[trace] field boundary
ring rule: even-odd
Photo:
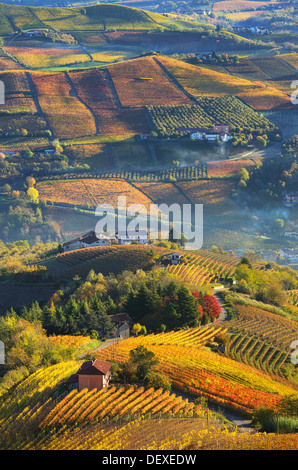
[[[25,71],[25,74],[27,78],[30,90],[31,90],[32,97],[34,101],[36,108],[38,112],[39,116],[41,116],[46,123],[46,124],[48,128],[52,134],[53,136],[53,130],[50,125],[44,114],[40,104],[39,102],[38,95],[36,90],[31,76],[29,72],[30,71]]]
[[[94,112],[92,108],[83,101],[78,94],[74,84],[71,78],[68,73],[69,72],[64,72],[66,78],[68,82],[71,87],[71,91],[72,91],[74,97],[84,105],[89,111],[92,115],[95,123],[96,131],[96,135],[98,135],[102,132],[100,132],[99,123],[98,119]]]
[[[153,59],[158,66],[160,67],[163,72],[172,83],[189,99],[195,104],[197,104],[196,98],[194,97],[183,88],[181,84],[179,84],[179,83],[166,68],[156,57],[153,57]]]

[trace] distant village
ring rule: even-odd
[[[243,27],[237,26],[238,27],[233,27],[233,31],[236,33],[241,33],[248,34],[246,33],[263,35],[268,34],[272,34],[272,31],[267,28],[260,26]]]

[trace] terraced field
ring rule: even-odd
[[[191,286],[195,289],[198,289],[202,286],[209,284],[213,284],[232,277],[239,262],[239,259],[233,255],[229,254],[214,253],[206,250],[197,250],[192,254],[186,255],[181,252],[182,257],[181,262],[177,265],[168,265],[167,270]]]
[[[141,344],[154,353],[160,362],[160,368],[171,378],[174,388],[190,392],[195,396],[205,396],[212,402],[223,405],[250,415],[255,407],[265,406],[274,409],[283,395],[290,393],[297,394],[290,384],[285,384],[275,380],[266,374],[252,367],[223,356],[220,356],[201,347],[197,348],[185,345],[163,343],[163,336],[156,335],[154,344],[151,337],[145,336],[126,340],[119,343],[114,350],[116,360],[122,363],[127,360],[129,351]],[[112,347],[99,351],[98,358],[105,359],[110,358]]]
[[[228,322],[227,326],[231,335],[231,340],[227,347],[226,354],[230,357],[252,366],[274,376],[284,378],[283,366],[288,362],[291,351],[290,347],[291,343],[297,339],[298,331],[297,323],[257,307],[253,307],[246,305],[234,304],[234,308],[237,312],[237,319]]]
[[[73,273],[79,274],[82,278],[86,277],[90,270],[92,269],[105,275],[112,273],[117,274],[125,270],[129,270],[133,272],[139,269],[147,270],[152,268],[155,263],[150,255],[148,246],[129,245],[125,246],[117,245],[113,245],[108,247],[93,247],[64,253],[57,257],[58,266],[55,267],[64,274],[62,276],[73,278]],[[162,254],[167,250],[162,247],[154,247],[154,251],[157,256]]]

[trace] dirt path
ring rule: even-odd
[[[226,310],[223,305],[222,300],[215,292],[213,295],[217,300],[221,308],[221,310],[218,321],[221,322],[228,320],[228,314]]]

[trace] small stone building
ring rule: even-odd
[[[95,359],[97,360],[91,361],[93,360],[84,362],[76,374],[71,375],[67,382],[68,389],[72,389],[76,388],[80,391],[86,388],[89,390],[96,389],[98,391],[107,386],[108,388],[111,375],[110,369],[112,364],[106,361]]]
[[[110,317],[115,327],[114,336],[114,337],[123,339],[131,337],[130,336],[130,326],[132,323],[132,321],[130,317],[127,313],[122,313],[118,314],[110,315]]]

